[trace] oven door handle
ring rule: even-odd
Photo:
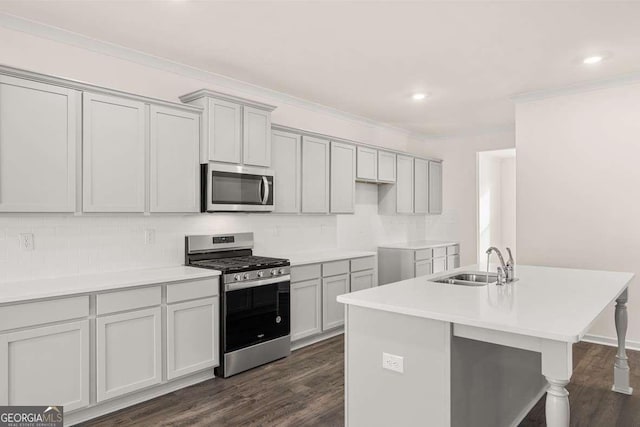
[[[276,283],[290,281],[290,275],[284,275],[265,279],[251,281],[249,282],[231,283],[225,284],[225,292],[227,292],[245,289],[257,287],[271,284]]]
[[[269,182],[266,176],[262,176],[262,186],[264,189],[264,195],[262,199],[262,204],[264,205],[267,203],[270,191],[269,184]]]

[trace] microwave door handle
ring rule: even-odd
[[[263,203],[264,196],[263,195],[264,179],[263,179],[259,181],[258,186],[258,199]]]
[[[270,191],[269,186],[269,182],[266,176],[263,176],[262,179],[262,185],[264,188],[264,195],[262,199],[262,204],[265,205],[267,203]]]

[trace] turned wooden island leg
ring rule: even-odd
[[[631,395],[633,391],[629,383],[629,370],[628,359],[626,354],[625,343],[628,320],[627,309],[626,304],[628,300],[628,291],[626,288],[616,301],[615,316],[615,321],[618,343],[618,349],[614,365],[614,384],[611,389],[616,392]]]
[[[547,340],[543,340],[541,344],[542,356],[542,373],[545,377],[548,383],[545,411],[546,417],[546,423],[548,427],[569,427],[570,417],[569,393],[565,387],[569,382],[573,371],[572,348],[572,343]]]
[[[549,388],[547,391],[545,411],[546,413],[546,422],[548,427],[568,427],[570,418],[570,407],[568,398],[569,394],[565,387],[570,382],[565,380],[557,380],[550,378],[546,378],[549,384]]]

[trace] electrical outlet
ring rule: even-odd
[[[151,245],[155,244],[156,238],[155,229],[146,229],[145,232],[145,244],[150,245]]]
[[[34,237],[33,233],[21,233],[23,234],[19,234],[19,245],[21,250],[26,251],[33,251],[34,249]]]
[[[404,372],[404,368],[403,357],[386,353],[383,352],[382,357],[382,368],[397,372],[402,373]]]

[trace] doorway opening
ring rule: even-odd
[[[510,247],[515,258],[516,255],[516,148],[479,152],[477,160],[477,240],[478,244],[477,251],[477,261],[479,265],[486,266],[486,250],[492,246],[496,246],[505,254],[505,247]]]

